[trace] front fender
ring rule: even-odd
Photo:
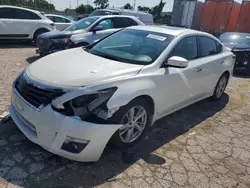
[[[118,88],[118,89],[111,98],[108,102],[107,105],[108,109],[113,109],[121,107],[126,105],[131,101],[136,98],[140,96],[146,95],[149,96],[155,101],[154,96],[154,90],[156,89],[156,85],[155,84],[152,80],[143,78],[145,79],[136,79],[138,80],[132,79],[128,80],[125,82],[121,83],[121,82],[117,84]]]
[[[80,34],[71,36],[70,40],[75,44],[79,44],[80,43],[85,42],[89,44],[93,43],[95,41],[92,41],[90,35],[87,33],[83,33],[85,34]]]

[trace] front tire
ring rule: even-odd
[[[227,74],[223,74],[220,78],[216,86],[212,97],[210,98],[214,101],[219,100],[221,98],[225,91],[228,81],[228,76]]]
[[[142,99],[135,99],[129,103],[125,106],[120,108],[113,116],[110,120],[109,118],[109,123],[116,124],[123,124],[123,125],[112,137],[109,143],[112,147],[119,148],[129,147],[139,141],[147,128],[150,126],[151,120],[151,115],[152,115],[150,106],[148,105],[147,101],[146,101]]]
[[[37,42],[39,35],[43,34],[49,31],[45,30],[46,29],[40,29],[42,30],[38,30],[35,32],[33,40],[36,45],[37,45]]]

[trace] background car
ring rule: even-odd
[[[112,33],[117,31],[122,28],[131,26],[140,25],[145,25],[141,21],[134,17],[130,16],[120,16],[112,15],[110,16],[100,16],[88,17],[81,20],[72,24],[72,25],[60,32],[52,32],[39,36],[37,47],[38,47],[37,53],[38,53],[42,56],[53,52],[75,47],[84,46],[91,44],[107,36]]]
[[[55,23],[56,29],[60,31],[71,25],[73,22],[73,21],[65,17],[59,15],[49,14],[44,14],[45,16]]]
[[[127,147],[139,141],[146,129],[159,119],[169,114],[206,98],[217,100],[222,97],[228,82],[232,75],[233,66],[235,61],[234,54],[212,35],[197,31],[181,28],[136,26],[123,29],[94,44],[83,48],[79,48],[62,51],[41,59],[30,65],[13,83],[12,100],[9,111],[13,120],[28,139],[54,153],[73,160],[89,162],[99,160],[107,143],[116,147]]]
[[[226,46],[229,47],[236,56],[236,62],[234,68],[234,73],[236,74],[240,74],[250,76],[250,34],[248,33],[247,33],[228,32],[223,34],[219,37],[219,38],[222,43]]]
[[[89,14],[79,14],[81,15],[77,15],[74,19],[74,21],[78,21],[89,16]]]
[[[133,16],[137,18],[143,22],[144,24],[149,25],[153,25],[154,23],[153,15],[150,14],[145,12],[130,10],[126,9],[114,8],[109,8],[105,9],[97,9],[92,12],[89,16],[96,16],[113,15],[124,15]]]
[[[55,30],[55,26],[53,22],[44,16],[39,12],[34,10],[23,8],[12,6],[1,6],[0,4],[0,39],[28,39],[32,40],[36,42],[39,35],[47,32]]]

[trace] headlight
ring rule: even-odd
[[[106,104],[109,99],[110,99],[117,89],[117,87],[107,89],[98,91],[90,94],[84,95],[78,97],[68,101],[63,104],[64,109],[60,109],[56,108],[52,105],[52,107],[54,110],[67,116],[76,116],[82,119],[87,118],[93,112],[98,108],[102,106],[104,108],[106,108]]]
[[[68,43],[68,42],[70,38],[63,38],[61,39],[52,39],[50,40],[54,43],[64,43],[62,44]]]

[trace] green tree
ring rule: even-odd
[[[137,7],[139,11],[144,11],[151,12],[151,8],[149,7],[142,6],[144,7],[140,6],[139,6]]]
[[[94,9],[93,6],[89,5],[85,5],[81,4],[80,6],[75,9],[76,12],[80,14],[91,14],[89,13],[93,12]]]
[[[151,9],[151,13],[154,17],[155,22],[158,22],[156,21],[162,18],[161,14],[164,7],[166,3],[161,0],[159,4],[160,5],[157,5]]]
[[[85,5],[82,4],[76,8],[75,11],[80,14],[84,14],[86,11]]]
[[[109,5],[109,0],[95,0],[94,3],[97,7],[97,8],[104,9],[108,7]]]
[[[89,14],[93,12],[94,11],[94,7],[88,4],[89,5],[84,6],[86,7],[86,14]]]
[[[38,8],[47,9],[51,10],[55,10],[55,6],[54,5],[49,3],[45,0],[0,0],[0,4],[8,5],[21,6],[21,7],[23,6],[27,6],[33,8],[31,7]]]
[[[130,3],[126,3],[128,4],[125,4],[123,8],[126,9],[133,9],[133,7]]]

